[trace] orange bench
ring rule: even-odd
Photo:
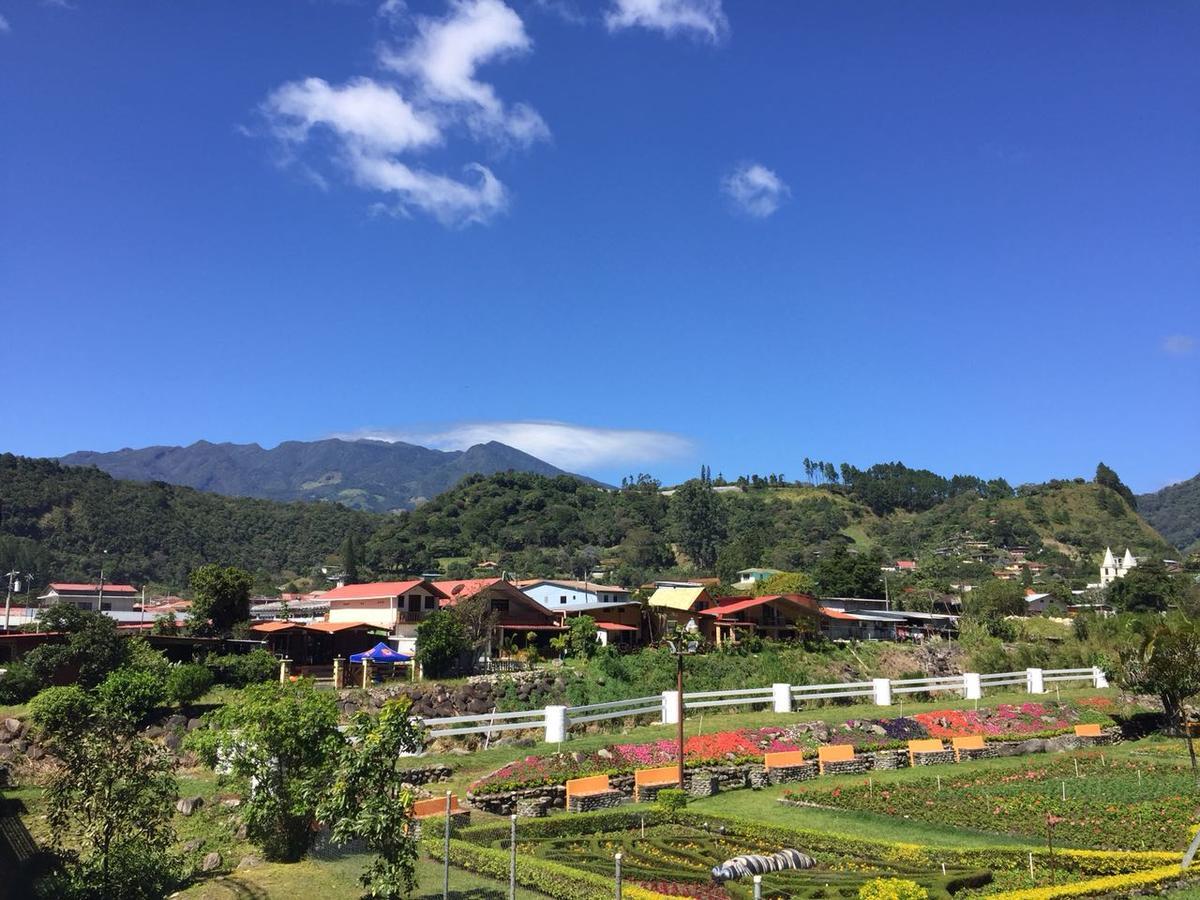
[[[951,742],[957,761],[962,762],[965,754],[968,760],[974,755],[981,755],[986,752],[987,748],[982,735],[972,735],[968,736],[952,737]]]
[[[1096,738],[1104,736],[1100,724],[1078,724],[1074,726],[1074,732],[1075,736],[1080,737]]]
[[[566,785],[565,807],[568,811],[610,807],[616,806],[622,797],[621,792],[612,788],[606,774],[567,780]]]
[[[641,802],[643,791],[651,795],[646,799],[653,799],[653,795],[660,789],[671,787],[679,787],[678,766],[668,766],[649,769],[636,770],[634,774],[634,796],[635,802]]]
[[[789,781],[807,780],[816,774],[816,766],[812,760],[805,761],[803,750],[791,751],[769,752],[764,755],[764,765],[768,779],[773,785]]]
[[[446,811],[446,799],[441,796],[428,799],[415,801],[413,805],[413,818],[424,818],[445,815]],[[467,812],[460,807],[457,796],[452,794],[450,798],[450,815]]]
[[[820,774],[825,775],[827,766],[831,766],[835,771],[840,768],[848,768],[845,764],[855,763],[856,759],[853,746],[849,744],[822,745],[818,750],[818,763]]]
[[[940,739],[933,738],[927,739],[909,740],[908,744],[908,751],[910,766],[914,766],[918,764],[916,760],[918,756],[922,756],[926,754],[943,754],[947,753],[945,746]]]

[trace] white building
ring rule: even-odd
[[[133,612],[136,604],[140,603],[140,594],[133,586],[120,584],[51,583],[47,592],[38,598],[43,607],[58,603],[68,603],[80,609],[101,612]]]
[[[1133,568],[1137,567],[1137,560],[1127,547],[1123,558],[1118,561],[1108,547],[1105,553],[1100,572],[1100,587],[1105,587],[1117,579],[1122,578]]]
[[[427,615],[438,609],[446,594],[425,579],[412,579],[404,582],[383,582],[348,585],[328,591],[319,598],[329,604],[328,621],[332,623],[363,623],[387,629],[399,652],[410,654],[415,652],[417,627]]]
[[[550,611],[578,611],[580,607],[589,608],[629,602],[630,592],[622,587],[587,582],[543,579],[516,582],[521,591]]]

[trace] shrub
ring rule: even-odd
[[[69,733],[86,726],[86,722],[91,708],[91,701],[86,691],[76,685],[45,688],[34,697],[29,704],[30,718],[36,728],[44,735],[56,735]]]
[[[909,880],[894,878],[879,878],[870,881],[862,885],[859,890],[859,900],[927,900],[929,895],[925,888],[914,882]]]
[[[202,664],[188,663],[171,668],[166,678],[166,694],[171,701],[181,704],[191,702],[199,698],[212,686],[214,678],[212,671]]]
[[[42,683],[31,669],[20,661],[9,665],[4,675],[0,677],[0,703],[7,704],[23,703],[35,695]]]
[[[166,685],[155,671],[125,667],[112,671],[97,688],[96,692],[102,704],[110,715],[122,718],[131,723],[140,723],[146,720],[154,709],[162,704],[166,697]]]
[[[677,812],[686,808],[690,796],[685,790],[677,788],[667,788],[659,791],[656,797],[656,804],[663,812],[670,813]]]
[[[252,684],[274,680],[278,674],[278,662],[271,653],[262,649],[257,649],[249,653],[209,656],[203,664],[212,670],[216,683],[229,685],[235,687],[243,687]]]

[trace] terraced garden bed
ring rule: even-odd
[[[1090,752],[1069,756],[999,761],[965,770],[948,769],[920,777],[863,779],[852,782],[808,782],[783,792],[784,800],[1014,835],[1045,838],[1047,814],[1060,819],[1054,827],[1056,843],[1101,849],[1182,850],[1190,839],[1200,801],[1192,775],[1175,764]]]

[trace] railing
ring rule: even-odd
[[[1047,682],[1085,681],[1097,688],[1109,687],[1105,675],[1098,667],[1046,670],[1031,668],[1022,672],[976,673],[908,679],[874,679],[867,681],[810,685],[777,684],[767,687],[683,693],[685,712],[717,707],[768,706],[776,713],[793,712],[796,702],[871,698],[876,706],[891,706],[893,694],[958,692],[967,700],[980,699],[985,689],[1022,685],[1030,694],[1045,694]],[[661,694],[588,704],[574,707],[554,706],[533,710],[423,719],[433,738],[475,734],[490,736],[499,732],[544,729],[546,742],[555,743],[567,739],[571,726],[605,720],[655,715],[662,724],[675,724],[678,720],[679,697],[677,691],[665,691]]]
[[[565,712],[571,724],[606,720],[648,714],[657,714],[661,712],[661,697],[657,695],[598,703],[566,708]]]

